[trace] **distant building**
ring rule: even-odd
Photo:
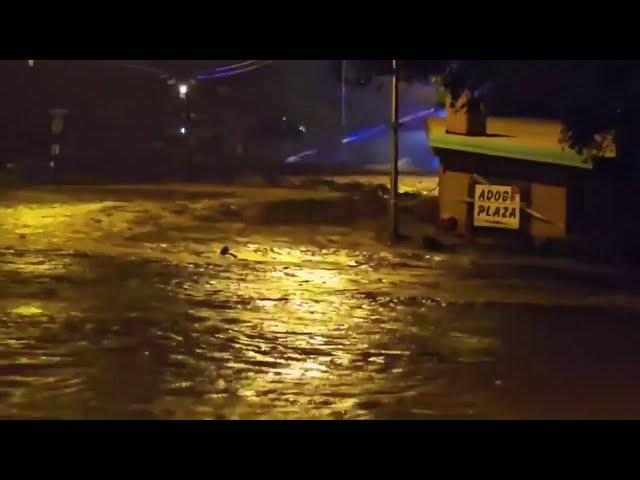
[[[615,155],[613,145],[599,157],[580,155],[560,143],[561,122],[549,120],[498,117],[478,118],[468,121],[451,113],[447,119],[431,118],[427,119],[427,131],[431,148],[441,161],[439,198],[441,219],[455,219],[456,231],[461,234],[469,235],[491,228],[509,229],[538,239],[551,238],[562,238],[572,231],[574,226],[583,223],[579,217],[590,214],[581,209],[584,180],[590,176],[598,162],[610,162]]]

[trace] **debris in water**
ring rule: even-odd
[[[229,247],[225,245],[221,250],[220,253],[221,256],[230,256],[234,258],[237,258],[237,255],[231,253]]]

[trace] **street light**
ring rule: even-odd
[[[180,84],[179,84],[178,88],[181,100],[182,99],[186,99],[187,94],[189,89],[188,85],[184,83]]]
[[[143,65],[137,65],[131,62],[113,61],[108,62],[121,67],[158,75],[161,78],[165,79],[168,85],[177,86],[177,90],[181,101],[181,123],[178,129],[179,135],[183,138],[186,145],[186,163],[191,169],[193,158],[193,134],[192,123],[191,102],[193,94],[189,91],[191,86],[195,86],[197,81],[211,79],[215,79],[229,77],[248,72],[269,65],[273,61],[260,61],[252,60],[237,64],[216,68],[214,72],[204,73],[189,77],[177,78],[166,71],[156,68]]]
[[[192,127],[191,123],[192,119],[191,108],[191,96],[189,90],[189,83],[193,84],[194,80],[190,79],[182,82],[177,82],[179,96],[182,101],[181,116],[181,124],[179,127],[179,133],[184,139],[186,151],[185,154],[185,163],[187,170],[187,175],[190,177],[192,173],[193,163]]]

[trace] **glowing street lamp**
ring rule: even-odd
[[[181,123],[178,129],[180,136],[184,138],[185,146],[186,150],[185,155],[185,161],[190,177],[193,164],[193,147],[192,130],[191,126],[192,122],[191,103],[190,86],[195,83],[195,79],[187,79],[189,80],[178,81],[176,82],[179,95],[181,102]]]
[[[188,84],[185,83],[179,84],[178,88],[180,97],[180,98],[184,100],[186,97],[189,90]]]

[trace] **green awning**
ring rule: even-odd
[[[537,119],[488,117],[487,122],[487,136],[470,136],[446,133],[446,120],[438,118],[427,118],[427,130],[430,146],[437,149],[446,149],[546,163],[589,169],[593,168],[593,160],[585,155],[580,155],[559,142],[562,125],[557,121]],[[604,157],[614,157],[616,152],[608,152]]]

